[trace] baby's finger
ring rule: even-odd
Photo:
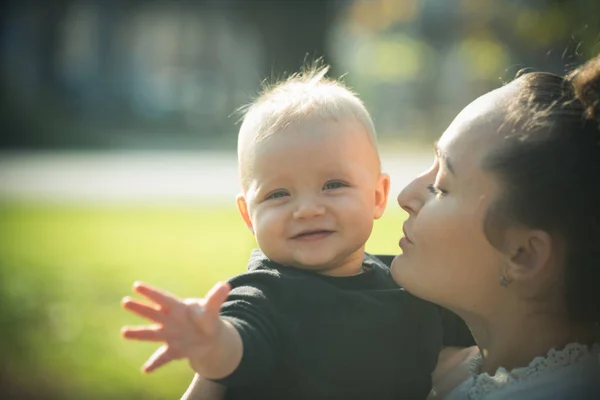
[[[161,323],[165,322],[166,315],[162,312],[154,307],[148,305],[133,299],[130,297],[125,297],[121,303],[123,307],[127,310],[132,312],[140,316],[151,320],[155,322]]]
[[[152,355],[146,362],[142,368],[142,372],[149,373],[174,360],[170,354],[166,345],[162,345],[157,351],[155,351]]]
[[[183,300],[184,304],[188,307],[188,310],[197,315],[203,315],[205,311],[205,303],[206,303],[205,299],[193,298],[188,298]]]
[[[170,309],[175,307],[181,304],[181,300],[175,296],[167,292],[153,287],[147,284],[140,282],[135,282],[133,286],[133,290],[137,293],[155,302],[161,306],[165,308]]]
[[[165,341],[166,337],[164,330],[161,326],[153,326],[149,327],[125,327],[121,329],[121,334],[123,338],[127,339],[145,341],[160,342]]]
[[[204,299],[188,299],[184,302],[188,305],[188,314],[196,327],[198,329],[205,334],[210,336],[213,334],[218,322],[218,315],[223,302],[225,301],[230,290],[229,284],[225,283],[218,283],[212,288]]]
[[[231,289],[230,285],[227,283],[219,282],[209,291],[205,298],[204,311],[208,314],[215,317],[219,314],[222,305],[226,300]]]

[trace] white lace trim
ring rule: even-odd
[[[500,367],[492,377],[487,373],[479,374],[476,372],[480,369],[483,359],[480,354],[472,359],[470,363],[470,367],[471,377],[467,380],[466,387],[466,392],[469,399],[479,399],[488,394],[503,388],[510,384],[535,378],[543,374],[552,372],[564,367],[576,364],[588,359],[591,356],[597,357],[600,352],[600,343],[595,343],[590,350],[588,346],[577,343],[570,343],[561,350],[551,349],[545,357],[536,357],[528,366],[514,369],[508,372],[505,368]]]

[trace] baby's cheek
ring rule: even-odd
[[[260,215],[256,220],[255,229],[257,233],[261,240],[265,239],[270,240],[272,236],[275,236],[277,228],[276,226],[277,220],[272,213],[266,212]]]

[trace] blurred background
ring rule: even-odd
[[[432,161],[431,145],[458,112],[474,98],[512,79],[522,68],[564,73],[600,51],[600,2],[591,0],[246,0],[147,1],[135,0],[5,0],[0,22],[0,399],[179,399],[193,375],[183,361],[145,377],[138,369],[156,346],[125,342],[118,337],[121,325],[143,323],[120,309],[119,302],[136,279],[161,286],[183,297],[201,296],[214,282],[243,271],[254,240],[237,215],[233,199],[238,190],[235,149],[239,107],[248,103],[258,92],[262,81],[297,71],[303,63],[321,57],[332,66],[331,76],[340,77],[360,95],[373,115],[379,133],[384,167],[391,174],[393,194]],[[385,217],[377,223],[367,250],[383,253],[396,253],[403,215],[392,200]]]

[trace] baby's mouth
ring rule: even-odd
[[[313,241],[322,239],[330,235],[335,232],[330,230],[316,229],[318,230],[310,230],[302,232],[292,237],[292,239],[296,240],[307,241]]]

